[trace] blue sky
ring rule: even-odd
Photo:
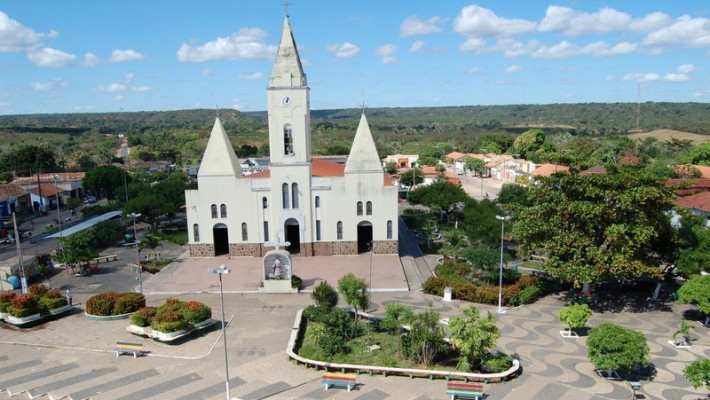
[[[290,20],[311,90],[311,109],[359,108],[364,100],[367,107],[399,107],[600,102],[635,102],[640,92],[640,101],[706,102],[710,100],[710,4],[706,1],[517,1],[373,1],[301,0],[289,5]],[[266,109],[266,88],[283,21],[284,7],[281,1],[82,1],[75,0],[53,1],[22,0],[0,2],[0,114],[174,110],[219,107],[250,111]]]

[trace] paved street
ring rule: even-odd
[[[127,267],[135,257],[135,249],[108,249],[119,252],[119,261],[102,265],[102,274],[87,277],[59,274],[53,278],[53,286],[74,286],[77,312],[26,330],[0,323],[0,399],[47,395],[42,398],[144,399],[224,399],[224,351],[220,327],[214,327],[171,345],[131,335],[125,329],[127,320],[99,322],[87,320],[83,314],[83,302],[93,293],[119,287],[118,291],[137,287],[136,277]],[[227,343],[232,397],[242,399],[356,399],[360,400],[403,399],[429,400],[445,398],[445,381],[362,375],[358,377],[360,387],[352,392],[336,389],[325,391],[319,382],[320,373],[288,361],[285,350],[297,310],[311,303],[310,294],[259,294],[236,290],[225,295],[225,314],[228,322]],[[501,315],[496,314],[501,332],[498,348],[521,359],[522,375],[509,382],[485,385],[487,399],[515,400],[536,399],[629,399],[632,393],[626,381],[606,381],[596,376],[586,354],[586,336],[576,339],[561,338],[559,331],[565,328],[556,318],[565,298],[552,295],[532,305],[514,308]],[[676,349],[667,343],[683,315],[695,315],[693,306],[649,305],[642,299],[614,297],[612,311],[594,314],[587,325],[593,326],[603,321],[610,321],[642,331],[649,341],[654,372],[651,380],[641,381],[642,389],[636,398],[692,400],[704,395],[704,391],[694,390],[682,375],[683,366],[697,358],[710,356],[709,330],[693,320],[695,340],[691,349]],[[204,266],[187,267],[193,260],[183,257],[179,262],[143,282],[149,305],[158,305],[170,296],[203,301],[212,307],[214,317],[219,319],[220,311],[217,278],[205,273]],[[413,306],[420,311],[431,307],[446,317],[456,316],[469,305],[458,301],[448,302],[416,291],[431,266],[415,249],[403,243],[400,269],[408,282],[411,291],[377,291],[371,294],[376,314],[381,313],[388,302],[402,302]],[[149,355],[136,359],[129,356],[116,357],[112,351],[117,341],[141,342]],[[185,281],[205,282],[208,288],[195,293],[183,292]],[[356,256],[349,265],[356,269],[368,264],[367,256]],[[167,246],[160,251],[170,256],[182,254],[183,248]],[[496,311],[495,307],[477,305],[481,311]]]

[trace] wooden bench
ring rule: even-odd
[[[117,357],[123,354],[132,354],[136,358],[138,356],[143,354],[143,344],[124,342],[117,342],[114,350]]]
[[[95,261],[98,263],[102,261],[106,262],[119,260],[118,259],[117,255],[103,255],[105,256],[101,256],[94,258],[94,262]]]
[[[447,395],[451,396],[451,400],[455,400],[457,397],[462,398],[466,398],[483,399],[483,385],[476,383],[468,383],[457,381],[451,381],[447,383]]]
[[[321,381],[321,383],[325,385],[325,390],[328,390],[330,386],[346,386],[349,393],[356,385],[356,375],[354,374],[343,373],[333,372],[324,372]]]

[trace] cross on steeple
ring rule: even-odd
[[[289,15],[288,10],[288,6],[293,4],[291,3],[290,3],[286,0],[284,0],[284,4],[285,14],[288,18]]]

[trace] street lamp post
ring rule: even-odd
[[[60,214],[59,189],[55,194],[56,194],[56,198],[57,206],[56,204],[57,210],[57,216],[59,227],[59,232],[60,238],[63,238],[62,227],[62,222]],[[58,175],[54,175],[54,179],[55,189],[58,189],[57,183],[58,177]]]
[[[143,214],[137,213],[132,213],[127,215],[128,217],[133,219],[134,243],[135,244],[137,253],[136,254],[137,259],[136,262],[136,266],[138,269],[140,293],[143,294],[142,281],[142,266],[140,260],[140,249],[138,243],[137,237],[136,220]]]
[[[369,281],[368,302],[368,307],[372,306],[371,305],[372,283],[372,258],[374,251],[374,243],[372,240],[370,243],[370,247],[369,268]]]
[[[505,312],[502,309],[502,289],[503,267],[503,258],[504,236],[503,238],[504,232],[504,225],[505,221],[510,220],[512,216],[502,216],[496,215],[496,219],[501,220],[501,240],[500,261],[499,284],[498,314],[501,314]]]
[[[225,265],[221,265],[217,268],[208,268],[208,273],[219,274],[220,290],[221,313],[222,315],[222,333],[224,344],[225,371],[226,377],[226,390],[227,400],[230,400],[229,375],[227,349],[225,318],[224,307],[223,294],[222,275],[227,274],[231,272]]]

